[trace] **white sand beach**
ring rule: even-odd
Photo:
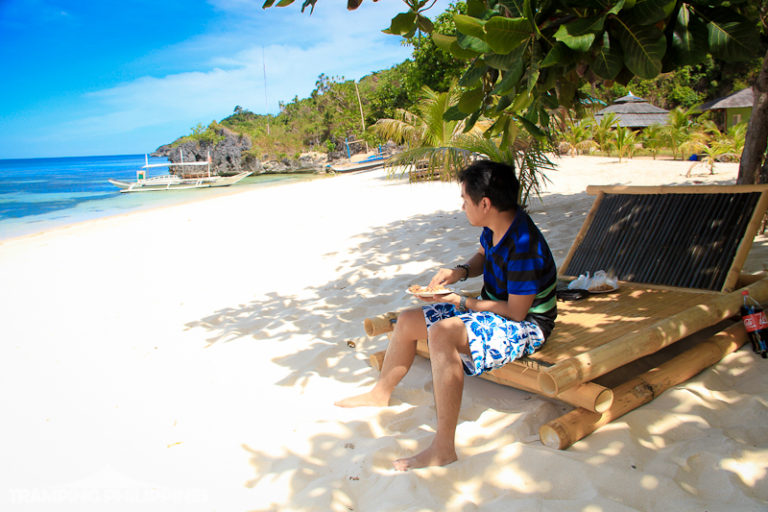
[[[459,188],[455,183],[407,183],[380,170],[238,193],[193,203],[92,221],[0,243],[0,433],[0,509],[4,511],[428,511],[762,511],[768,509],[768,366],[746,346],[711,368],[561,452],[540,444],[537,428],[567,409],[561,402],[476,379],[467,379],[457,434],[458,463],[397,474],[390,461],[425,448],[435,426],[429,362],[419,358],[387,408],[341,409],[333,401],[368,388],[377,376],[367,357],[386,346],[386,337],[366,338],[362,324],[364,318],[418,303],[404,291],[412,283],[425,284],[439,266],[460,263],[475,251],[480,230],[469,225],[460,209]],[[734,184],[738,164],[718,164],[714,176],[701,166],[687,179],[688,161],[562,157],[541,200],[529,209],[561,263],[594,199],[584,193],[587,184]],[[754,272],[768,269],[768,236],[757,236],[744,270]]]

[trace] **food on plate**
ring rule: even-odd
[[[423,286],[414,284],[408,287],[408,292],[415,295],[438,295],[451,293],[452,291],[442,286]]]
[[[592,292],[603,291],[611,291],[616,289],[617,287],[615,286],[610,284],[604,283],[605,284],[600,284],[592,286],[591,286],[587,289]]]

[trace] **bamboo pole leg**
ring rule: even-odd
[[[614,403],[608,410],[601,414],[583,409],[577,409],[545,424],[539,430],[540,439],[543,444],[551,448],[564,449],[615,419],[649,402],[668,388],[685,381],[718,362],[726,355],[740,348],[747,340],[746,332],[741,322],[738,322],[661,365],[614,388]]]
[[[595,383],[589,382],[569,389],[553,397],[574,406],[597,412],[603,412],[609,409],[613,402],[613,390]],[[534,369],[515,364],[508,364],[502,367],[479,375],[483,379],[503,385],[538,394],[543,394],[538,386],[539,371]]]
[[[398,316],[398,313],[394,312],[390,312],[385,314],[374,317],[364,319],[364,330],[369,337],[372,337],[392,331],[394,328],[394,323]]]

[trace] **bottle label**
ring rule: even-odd
[[[768,328],[768,319],[765,312],[761,311],[762,312],[755,313],[748,315],[742,317],[747,332],[754,332],[763,329]]]

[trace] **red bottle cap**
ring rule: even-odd
[[[741,293],[746,296],[747,295],[749,295],[749,292],[747,290],[743,290]]]

